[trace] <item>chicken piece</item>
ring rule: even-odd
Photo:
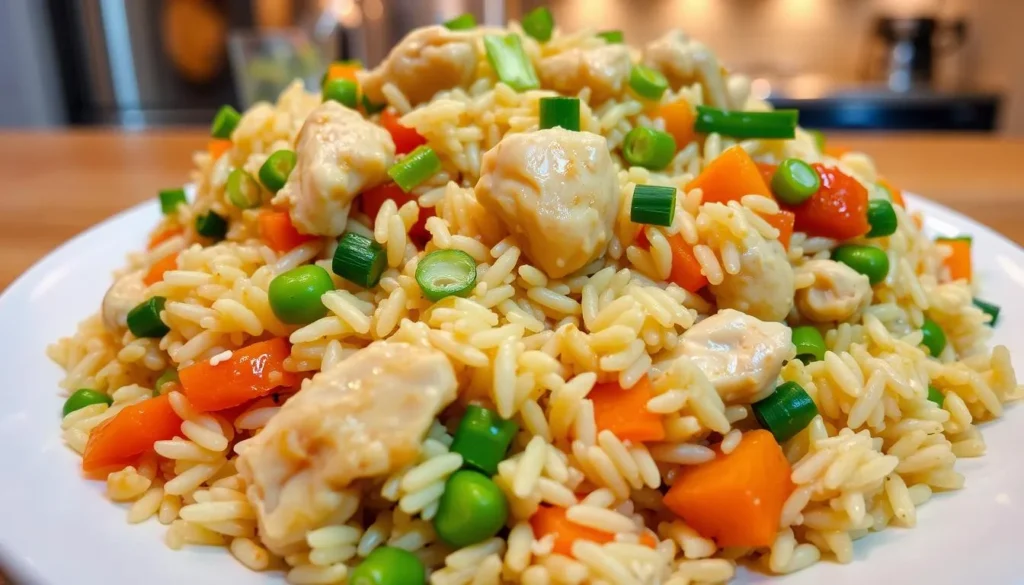
[[[872,301],[873,293],[868,277],[857,272],[846,265],[832,260],[819,259],[809,261],[795,269],[795,274],[799,276],[806,273],[813,275],[815,284],[795,292],[795,304],[801,315],[808,320],[817,323],[843,322],[856,320]]]
[[[763,393],[772,389],[785,361],[794,358],[795,352],[791,339],[791,329],[785,324],[761,321],[749,315],[730,309],[725,309],[695,325],[680,336],[679,345],[672,353],[675,358],[685,356],[701,369],[724,401],[747,402],[760,398]]]
[[[702,84],[706,104],[717,108],[730,109],[742,109],[743,103],[732,103],[723,72],[718,60],[712,51],[702,43],[692,40],[680,30],[672,30],[648,44],[643,51],[643,63],[658,70],[665,75],[672,87],[676,89],[699,80]]]
[[[628,82],[632,64],[628,46],[620,44],[613,44],[585,50],[577,48],[544,58],[538,63],[538,74],[543,87],[568,95],[576,95],[585,87],[590,88],[591,93],[590,104],[596,105],[621,93]]]
[[[387,103],[382,87],[388,82],[393,83],[405,96],[413,106],[428,101],[438,92],[458,87],[468,87],[474,79],[478,62],[481,57],[478,53],[478,40],[481,30],[453,31],[443,26],[429,26],[414,30],[403,38],[376,68],[360,76],[360,84],[363,91],[370,100],[377,103]]]
[[[710,290],[715,297],[718,307],[735,309],[766,321],[783,321],[792,309],[795,289],[794,273],[783,247],[777,240],[761,240],[741,251],[740,271],[736,274],[725,274],[721,284],[710,286]]]
[[[347,489],[356,479],[386,476],[417,460],[422,441],[438,413],[456,398],[457,382],[451,362],[440,350],[394,342],[379,342],[359,351],[337,365],[314,376],[281,409],[258,435],[243,443],[236,466],[247,485],[247,497],[257,511],[261,537],[271,550],[281,555],[303,540],[308,531],[338,520],[352,491]]]
[[[476,197],[483,206],[498,217],[510,233],[516,235],[519,245],[532,262],[554,279],[576,271],[603,254],[611,237],[619,196],[617,175],[604,138],[595,134],[554,128],[534,132],[509,134],[483,156],[480,178],[475,187]]]
[[[387,178],[387,169],[394,163],[395,147],[389,133],[381,127],[366,120],[357,112],[333,101],[324,103],[310,114],[297,138],[297,165],[273,200],[274,205],[287,205],[293,223],[300,232],[315,235],[337,236],[344,233],[352,201],[363,189],[383,183]]]
[[[102,303],[102,316],[105,327],[111,334],[122,334],[127,328],[127,314],[134,308],[146,300],[145,293],[147,287],[143,280],[145,272],[140,270],[125,274],[117,278],[105,294]]]

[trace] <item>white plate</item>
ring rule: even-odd
[[[145,583],[149,585],[239,585],[281,583],[281,577],[248,572],[223,549],[195,547],[176,552],[163,546],[164,527],[154,520],[134,527],[125,523],[126,507],[112,504],[102,497],[105,484],[80,478],[78,457],[63,445],[59,433],[62,399],[57,384],[62,372],[43,354],[47,344],[74,331],[77,322],[96,311],[113,272],[129,250],[139,248],[159,216],[156,204],[147,204],[128,210],[74,238],[29,270],[0,297],[0,329],[5,336],[0,354],[0,566],[19,583],[55,585],[76,584]],[[959,462],[958,469],[967,475],[967,487],[959,493],[938,496],[919,511],[917,530],[890,529],[856,542],[856,560],[847,566],[826,562],[783,580],[748,573],[741,582],[792,585],[890,583],[1024,583],[1024,555],[1020,551],[1020,527],[1024,525],[1024,466],[1019,453],[1024,441],[1024,410],[1011,408],[1004,420],[983,427],[989,453],[983,458]],[[1024,371],[1024,252],[1005,238],[954,212],[912,196],[910,206],[926,213],[928,230],[941,235],[973,234],[974,261],[985,299],[1004,307],[994,341],[1010,346],[1018,371]]]

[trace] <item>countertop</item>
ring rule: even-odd
[[[97,130],[45,133],[0,133],[0,176],[5,177],[0,202],[0,291],[40,258],[67,239],[125,208],[156,196],[158,189],[186,183],[193,150],[205,148],[204,131],[196,129],[137,133]],[[997,230],[1019,244],[1024,244],[1024,139],[1004,139],[986,135],[900,134],[835,135],[828,139],[871,155],[888,180],[906,190],[924,194]]]

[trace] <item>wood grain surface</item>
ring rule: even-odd
[[[124,209],[155,196],[158,189],[187,182],[192,151],[206,147],[203,129],[183,130],[135,133],[101,130],[22,134],[0,133],[0,175],[5,179],[0,194],[0,289],[4,288],[24,270],[68,238]],[[1020,244],[1024,244],[1024,142],[987,136],[930,134],[926,135],[843,135],[830,137],[831,141],[872,155],[882,173],[894,184],[910,191],[920,193],[986,224]]]

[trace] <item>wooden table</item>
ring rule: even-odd
[[[155,196],[159,188],[179,185],[188,180],[192,150],[205,147],[204,131],[197,129],[137,133],[126,133],[102,130],[0,135],[0,174],[5,180],[0,202],[0,289],[4,288],[20,273],[66,239],[125,208]],[[920,193],[976,219],[1024,245],[1024,140],[1010,140],[984,136],[938,135],[844,135],[831,140],[871,154],[892,184]]]

